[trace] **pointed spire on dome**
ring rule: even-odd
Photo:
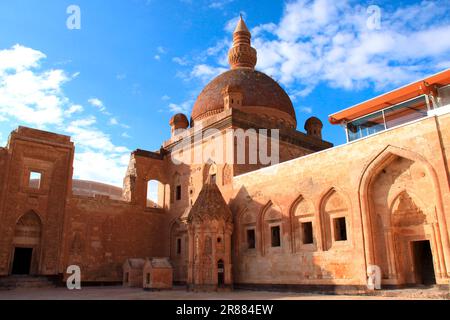
[[[257,54],[255,49],[251,45],[251,34],[246,25],[241,14],[241,16],[233,33],[233,45],[229,52],[228,57],[229,62],[231,69],[242,68],[249,68],[254,69],[257,61]]]
[[[248,32],[250,35],[250,33],[243,19],[242,14],[240,14],[240,18],[236,27],[234,31],[234,33],[239,32]]]

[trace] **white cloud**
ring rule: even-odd
[[[166,95],[165,95],[161,97],[161,100],[166,101],[170,100],[170,96]]]
[[[226,22],[225,25],[224,30],[228,32],[228,33],[232,33],[235,29],[240,18],[239,16],[235,16]],[[243,14],[244,20],[246,16],[246,15],[244,12]]]
[[[91,116],[89,117],[73,121],[69,123],[66,132],[70,134],[76,146],[81,150],[75,153],[74,168],[74,176],[80,179],[85,179],[103,182],[121,186],[122,182],[128,162],[130,150],[123,146],[116,146],[112,141],[110,136],[94,126],[97,123],[95,117]]]
[[[86,119],[78,120],[74,121],[68,124],[68,126],[65,131],[70,133],[76,145],[79,145],[91,149],[101,151],[107,151],[112,152],[115,150],[115,146],[112,142],[109,136],[100,130],[92,126],[96,122],[95,118],[91,117]]]
[[[166,54],[167,52],[167,50],[163,47],[162,46],[158,46],[157,49],[158,53],[162,54]]]
[[[72,114],[79,113],[84,111],[84,108],[80,105],[76,104],[72,104],[65,112],[66,117],[67,116],[71,116]]]
[[[88,101],[91,105],[97,108],[101,111],[105,111],[106,109],[103,103],[100,99],[96,98],[90,98]]]
[[[93,116],[89,116],[89,117],[76,120],[70,122],[70,125],[74,127],[85,127],[90,126],[96,123],[96,118]]]
[[[103,101],[95,97],[88,99],[88,103],[92,105],[94,107],[98,109],[101,113],[105,115],[110,116],[111,114],[107,109],[104,104]]]
[[[39,51],[16,44],[11,49],[1,50],[0,53],[0,74],[8,71],[19,72],[30,69],[35,68],[39,66],[39,61],[47,57],[46,55]]]
[[[61,124],[63,120],[65,110],[68,106],[68,100],[62,92],[61,86],[71,78],[62,70],[40,70],[40,61],[46,57],[42,52],[19,45],[14,45],[11,49],[0,50],[0,116],[13,119],[22,123],[34,126],[41,128],[45,128],[49,125],[54,125]]]
[[[211,2],[208,6],[209,8],[216,9],[222,9],[227,5],[235,1],[233,0],[213,0],[215,1],[211,1]]]
[[[366,23],[368,16],[365,8],[348,1],[333,1],[325,0],[307,1],[299,0],[287,4],[282,19],[276,28],[267,28],[269,35],[262,34],[255,39],[255,46],[258,50],[258,68],[268,72],[289,88],[296,88],[299,96],[308,95],[321,81],[333,87],[352,89],[364,88],[371,85],[378,90],[402,84],[440,70],[433,66],[450,52],[450,42],[438,40],[450,33],[450,24],[448,20],[439,22],[431,14],[422,21],[423,25],[417,29],[410,27],[422,6],[430,6],[428,2],[401,8],[394,11],[382,10],[382,23],[381,30],[369,30]],[[434,61],[434,63],[424,63],[423,59]],[[450,7],[440,9],[450,13]],[[270,36],[275,36],[275,40],[269,40]]]
[[[69,134],[77,147],[75,156],[74,169],[74,177],[84,179],[95,180],[120,186],[125,173],[130,151],[125,146],[118,146],[114,144],[111,137],[96,126],[97,120],[94,116],[85,113],[83,106],[72,102],[64,93],[62,86],[76,77],[76,73],[70,76],[62,69],[43,69],[42,62],[47,56],[43,53],[37,50],[20,45],[16,45],[8,49],[0,50],[0,121],[9,121],[13,126],[24,125]],[[88,102],[102,112],[101,116],[110,115],[102,101],[97,98],[91,98]],[[0,133],[0,141],[4,135]],[[124,127],[127,125],[119,124]]]
[[[391,6],[381,7],[381,28],[377,30],[368,29],[367,22],[370,17],[365,6],[349,0],[338,1],[328,0],[297,0],[286,2],[282,17],[278,23],[270,22],[253,27],[252,42],[258,53],[258,63],[256,68],[273,77],[285,86],[292,99],[306,96],[322,83],[331,87],[352,90],[372,87],[376,90],[384,90],[404,84],[444,69],[449,65],[450,41],[446,41],[450,32],[450,3],[425,1],[415,4],[395,8]],[[190,75],[204,80],[209,79],[220,70],[216,65],[202,62],[192,68]],[[215,45],[205,51],[216,58],[216,63],[222,66],[228,45],[223,48],[223,40],[219,40]],[[225,30],[232,33],[238,18],[233,18],[225,24]]]
[[[112,125],[118,125],[119,123],[117,119],[113,117],[109,119],[109,124]]]
[[[186,58],[176,57],[175,57],[171,60],[174,62],[178,64],[179,65],[184,66],[188,65],[188,62]]]
[[[87,151],[77,152],[76,151],[74,159],[74,176],[80,179],[98,181],[122,187],[122,180],[117,178],[124,176],[129,157],[128,154],[107,153],[100,151],[85,150]]]
[[[213,78],[221,73],[226,71],[228,69],[221,67],[214,67],[204,64],[201,64],[194,66],[193,70],[189,73],[191,77],[200,78],[203,82],[207,82],[209,81]]]
[[[313,110],[312,109],[311,107],[302,107],[301,106],[300,111],[304,113],[311,114]]]
[[[189,114],[190,112],[190,110],[194,101],[193,100],[189,100],[179,104],[171,103],[169,105],[169,109],[171,113],[180,113]]]
[[[160,55],[155,55],[154,58],[156,60],[160,60],[161,59]]]

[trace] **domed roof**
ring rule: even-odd
[[[309,127],[313,125],[317,125],[321,127],[322,129],[323,125],[321,120],[314,116],[312,116],[305,121],[305,125],[304,126],[305,130]]]
[[[204,88],[198,97],[193,107],[191,115],[192,120],[202,119],[206,116],[223,111],[224,107],[224,101],[222,91],[226,86],[234,87],[238,87],[243,95],[242,108],[245,112],[245,106],[273,108],[286,113],[295,121],[296,117],[293,105],[288,95],[278,83],[264,73],[248,68],[237,68],[225,72],[214,79]]]
[[[187,127],[189,124],[189,122],[186,116],[182,113],[178,113],[171,117],[171,118],[169,122],[170,125],[179,124],[184,125]]]
[[[231,70],[225,72],[213,79],[202,91],[198,97],[193,107],[191,114],[191,121],[200,120],[223,111],[225,107],[224,99],[224,95],[229,94],[232,100],[231,93],[238,94],[234,100],[239,101],[234,106],[242,111],[257,114],[272,120],[276,123],[286,124],[291,127],[296,127],[296,115],[291,101],[288,95],[275,80],[265,74],[254,69],[257,61],[257,52],[251,45],[251,35],[241,16],[233,35],[233,46],[230,48],[228,58]]]

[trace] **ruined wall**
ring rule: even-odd
[[[11,136],[8,147],[0,149],[0,239],[0,275],[7,275],[12,273],[14,257],[16,248],[32,249],[30,273],[34,275],[65,275],[67,266],[73,264],[81,266],[82,281],[120,281],[122,277],[122,265],[126,258],[142,258],[163,255],[167,244],[161,240],[161,234],[168,226],[168,222],[162,209],[145,208],[145,180],[154,176],[164,180],[164,170],[161,166],[161,160],[137,155],[132,158],[132,163],[137,165],[136,170],[130,170],[133,179],[129,179],[129,201],[113,200],[106,196],[97,195],[93,197],[72,195],[72,168],[74,149],[70,137],[24,127],[19,127]],[[39,173],[40,179],[32,179],[31,173]]]
[[[141,258],[159,256],[164,256],[166,242],[160,237],[160,231],[168,224],[164,211],[156,208],[141,209],[137,206],[123,201],[112,200],[104,196],[97,196],[93,198],[75,196],[69,200],[67,209],[68,215],[67,226],[65,232],[64,250],[65,254],[62,264],[66,266],[74,264],[81,267],[82,281],[122,281],[122,265],[127,258]]]
[[[3,181],[0,214],[0,275],[8,275],[11,271],[15,248],[19,247],[29,247],[33,249],[30,273],[35,274],[53,275],[60,271],[58,263],[61,255],[61,245],[65,215],[65,204],[68,182],[72,173],[73,146],[69,137],[23,127],[19,127],[16,131],[12,132],[8,148],[8,159],[7,169],[3,174],[7,177]],[[30,176],[31,172],[39,173],[41,178],[39,185],[30,185]]]

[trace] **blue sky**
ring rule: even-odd
[[[258,51],[258,69],[272,76],[287,90],[293,101],[297,113],[298,129],[303,131],[303,122],[313,114],[324,121],[324,138],[336,144],[346,142],[342,128],[328,124],[327,115],[425,76],[450,67],[450,1],[371,1],[293,0],[289,1],[187,0],[114,0],[110,1],[90,0],[0,1],[0,143],[4,146],[10,132],[20,124],[71,135],[76,145],[75,177],[121,185],[131,151],[137,148],[155,150],[170,136],[169,119],[176,111],[188,113],[203,86],[215,76],[228,68],[226,54],[231,43],[231,32],[241,11],[253,35],[253,45]],[[78,5],[81,11],[81,30],[67,29],[67,6]],[[372,4],[380,9],[380,25],[374,25],[374,11],[369,9]]]

